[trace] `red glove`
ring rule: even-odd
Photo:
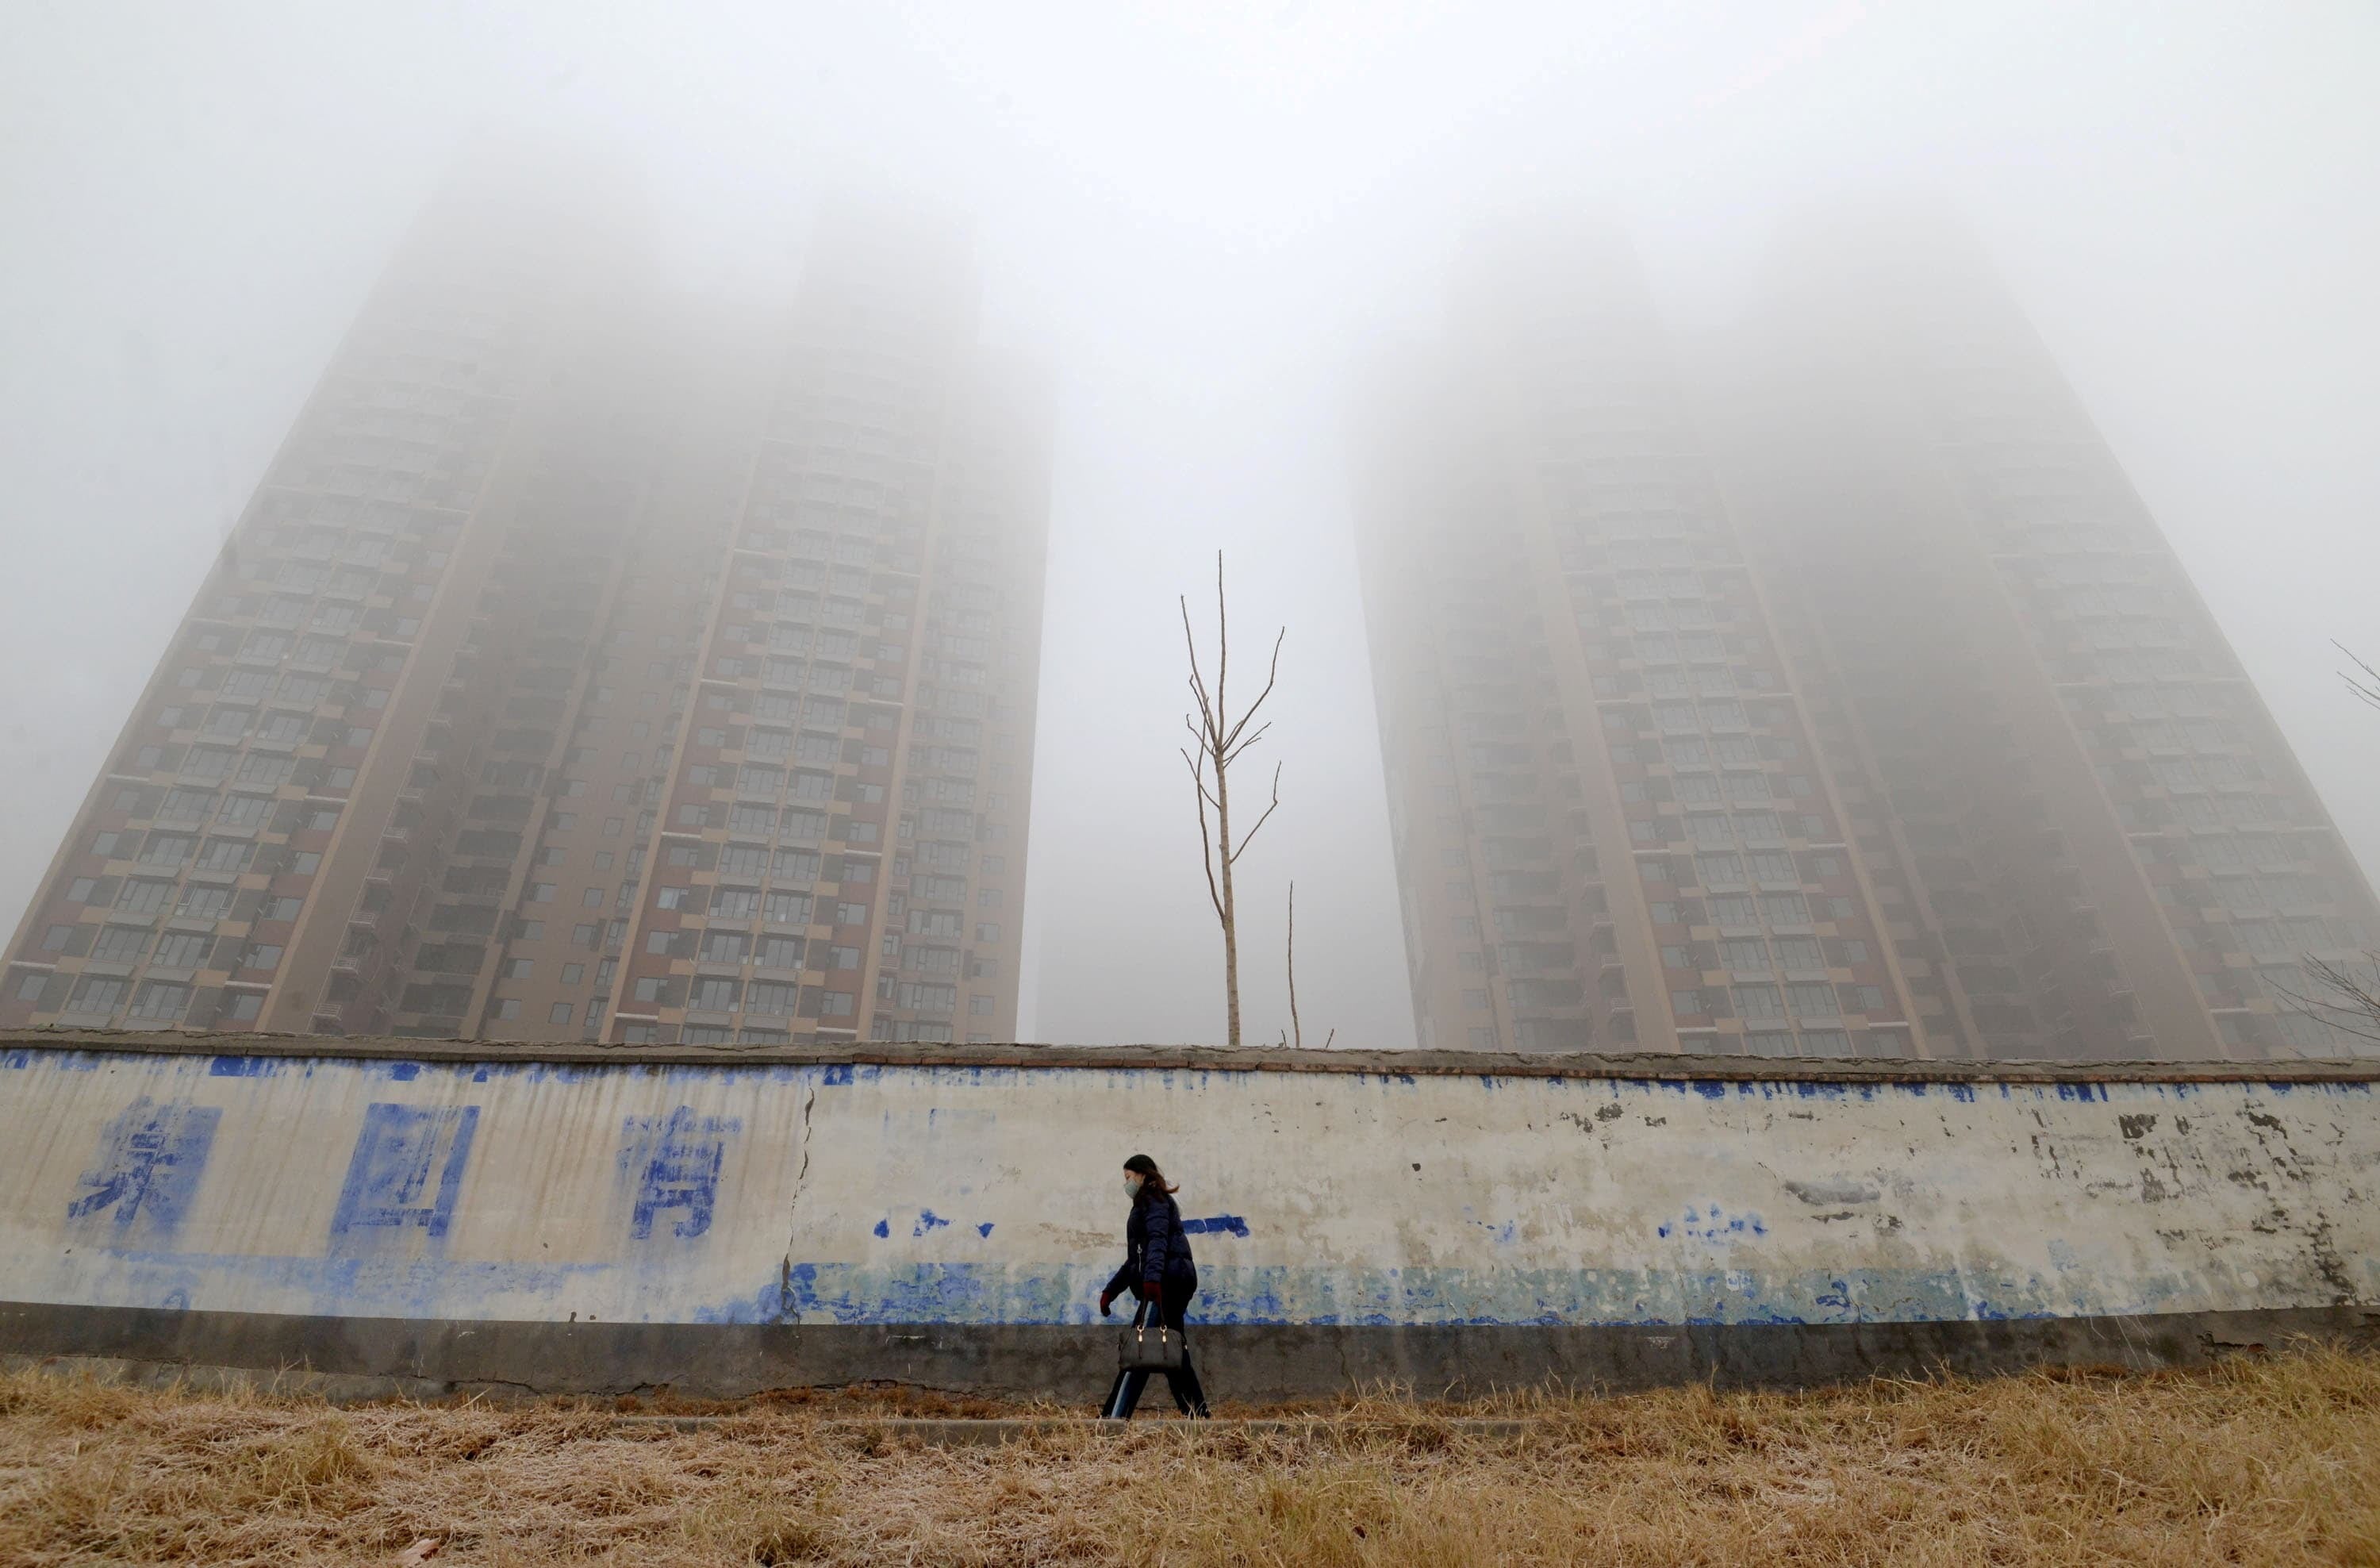
[[[1102,1292],[1099,1299],[1099,1307],[1100,1314],[1103,1318],[1111,1316],[1111,1304],[1113,1297],[1113,1292]]]
[[[1149,1282],[1144,1284],[1141,1294],[1144,1300],[1153,1311],[1161,1305],[1162,1295],[1161,1282]]]

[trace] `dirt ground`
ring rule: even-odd
[[[928,1447],[868,1416],[994,1414],[978,1404],[858,1395],[759,1402],[693,1431],[588,1404],[331,1407],[299,1400],[136,1391],[31,1371],[0,1378],[0,1564],[68,1563],[1246,1564],[1737,1563],[2380,1563],[2380,1356],[2310,1348],[2192,1373],[1890,1381],[1803,1393],[1714,1393],[1701,1387],[1613,1398],[1517,1398],[1456,1411],[1374,1397],[1282,1428],[1145,1421],[1121,1438],[1083,1425],[990,1447]],[[1454,1416],[1526,1416],[1520,1432],[1463,1429]]]

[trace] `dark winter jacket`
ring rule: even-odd
[[[1107,1295],[1117,1295],[1129,1289],[1145,1295],[1148,1287],[1162,1283],[1170,1295],[1183,1295],[1195,1287],[1195,1263],[1177,1205],[1172,1197],[1145,1185],[1134,1203],[1126,1226],[1127,1258],[1109,1282]]]

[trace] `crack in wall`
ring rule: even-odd
[[[815,1072],[807,1075],[800,1104],[797,1144],[798,1161],[787,1200],[787,1219],[790,1226],[795,1220],[798,1204],[807,1185],[818,1080]],[[791,1230],[782,1261],[776,1319],[781,1323],[792,1321],[794,1251],[798,1230]]]

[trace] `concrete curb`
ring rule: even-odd
[[[1113,1069],[1365,1075],[1828,1083],[2380,1082],[2380,1059],[2269,1061],[1961,1061],[1903,1059],[1781,1059],[1645,1051],[1625,1053],[1330,1050],[1139,1044],[1077,1046],[1019,1043],[970,1045],[877,1041],[794,1046],[634,1046],[594,1043],[521,1043],[198,1032],[0,1029],[0,1051],[566,1065],[743,1066],[874,1066],[1021,1069]]]

